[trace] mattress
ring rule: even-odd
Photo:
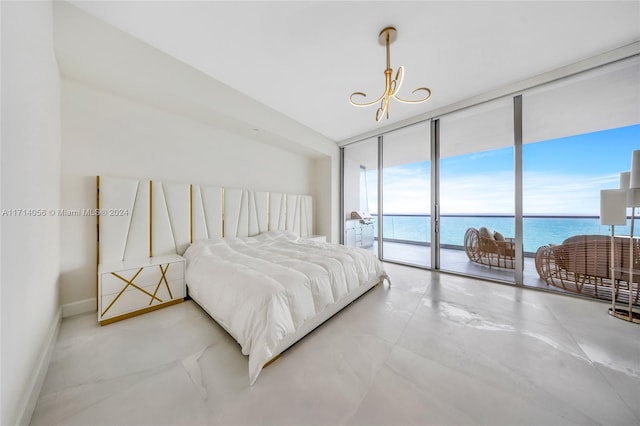
[[[186,277],[189,295],[223,327],[241,345],[242,353],[249,356],[249,376],[251,385],[255,382],[264,364],[276,355],[275,350],[283,339],[288,338],[316,318],[332,308],[364,286],[382,281],[386,276],[382,264],[372,252],[340,245],[301,239],[293,234],[284,232],[268,232],[255,237],[239,238],[218,238],[195,241],[184,253],[187,262]]]

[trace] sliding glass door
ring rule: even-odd
[[[382,175],[383,185],[383,228],[382,251],[384,260],[425,267],[430,267],[431,232],[430,221],[430,176],[431,172],[430,161],[430,131],[429,122],[424,122],[395,131],[383,135],[383,171]]]
[[[514,187],[514,153],[513,100],[509,97],[486,103],[441,117],[440,126],[440,269],[455,272],[513,282],[515,262]]]
[[[547,245],[558,245],[572,237],[590,235],[609,235],[609,228],[599,224],[600,189],[616,189],[619,184],[619,173],[629,170],[632,151],[640,148],[640,59],[633,58],[596,69],[530,90],[523,94],[523,206],[524,210],[523,235],[525,259],[524,285],[547,287],[533,264],[536,251]],[[616,233],[628,234],[629,228],[616,226]]]

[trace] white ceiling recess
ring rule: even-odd
[[[223,2],[219,1],[182,2],[178,1],[140,2],[72,1],[74,5],[213,79],[274,110],[318,134],[338,142],[427,113],[636,42],[640,41],[640,1],[473,1],[467,2],[447,1],[352,1]],[[391,47],[391,67],[405,65],[405,79],[401,94],[408,95],[415,87],[426,86],[433,90],[432,100],[420,105],[390,104],[390,120],[375,123],[375,108],[354,108],[348,102],[349,93],[359,90],[376,97],[383,89],[385,60],[384,49],[377,41],[378,31],[391,24],[398,29],[398,39]]]
[[[54,34],[56,58],[63,77],[89,85],[120,96],[212,125],[217,128],[254,140],[260,141],[311,158],[315,158],[338,155],[335,142],[277,111],[207,75],[185,63],[129,35],[65,2],[56,2],[54,9]]]

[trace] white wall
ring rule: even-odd
[[[340,243],[340,213],[339,209],[340,203],[340,170],[339,151],[334,155],[315,160],[315,180],[316,184],[315,188],[314,209],[315,233],[327,236],[327,242]]]
[[[344,211],[340,216],[346,218],[350,217],[350,212],[355,211],[361,211],[360,200],[360,174],[361,172],[360,163],[349,157],[349,155],[345,155],[344,164]]]
[[[50,209],[59,207],[61,146],[60,133],[60,78],[53,49],[52,6],[50,2],[1,2],[2,42],[1,46],[2,72],[1,189],[1,209]],[[59,323],[58,278],[59,274],[60,222],[56,216],[35,217],[3,215],[1,219],[2,246],[1,271],[1,346],[2,350],[1,411],[0,424],[28,423],[47,368],[47,350]]]
[[[96,175],[142,177],[176,182],[217,184],[222,186],[316,195],[316,183],[317,167],[314,160],[269,145],[232,134],[186,116],[179,115],[140,102],[129,100],[71,80],[62,79],[62,206],[66,209],[94,208],[96,203]],[[71,304],[86,301],[87,306],[96,295],[96,221],[94,217],[63,217],[62,221],[61,304]]]

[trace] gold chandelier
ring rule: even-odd
[[[354,101],[354,97],[359,96],[366,98],[366,94],[362,92],[355,92],[350,95],[349,100],[351,104],[357,107],[367,107],[380,102],[380,105],[376,113],[376,121],[379,122],[385,114],[389,119],[389,102],[392,97],[401,103],[414,104],[421,103],[427,101],[431,96],[431,89],[424,87],[419,87],[411,93],[422,91],[426,93],[424,97],[419,99],[411,100],[400,98],[397,94],[402,84],[404,73],[403,65],[398,68],[394,79],[391,78],[393,73],[390,63],[390,45],[397,37],[397,33],[395,27],[385,27],[379,34],[378,40],[381,44],[386,46],[386,58],[385,83],[385,89],[381,96],[374,101],[361,103]]]

